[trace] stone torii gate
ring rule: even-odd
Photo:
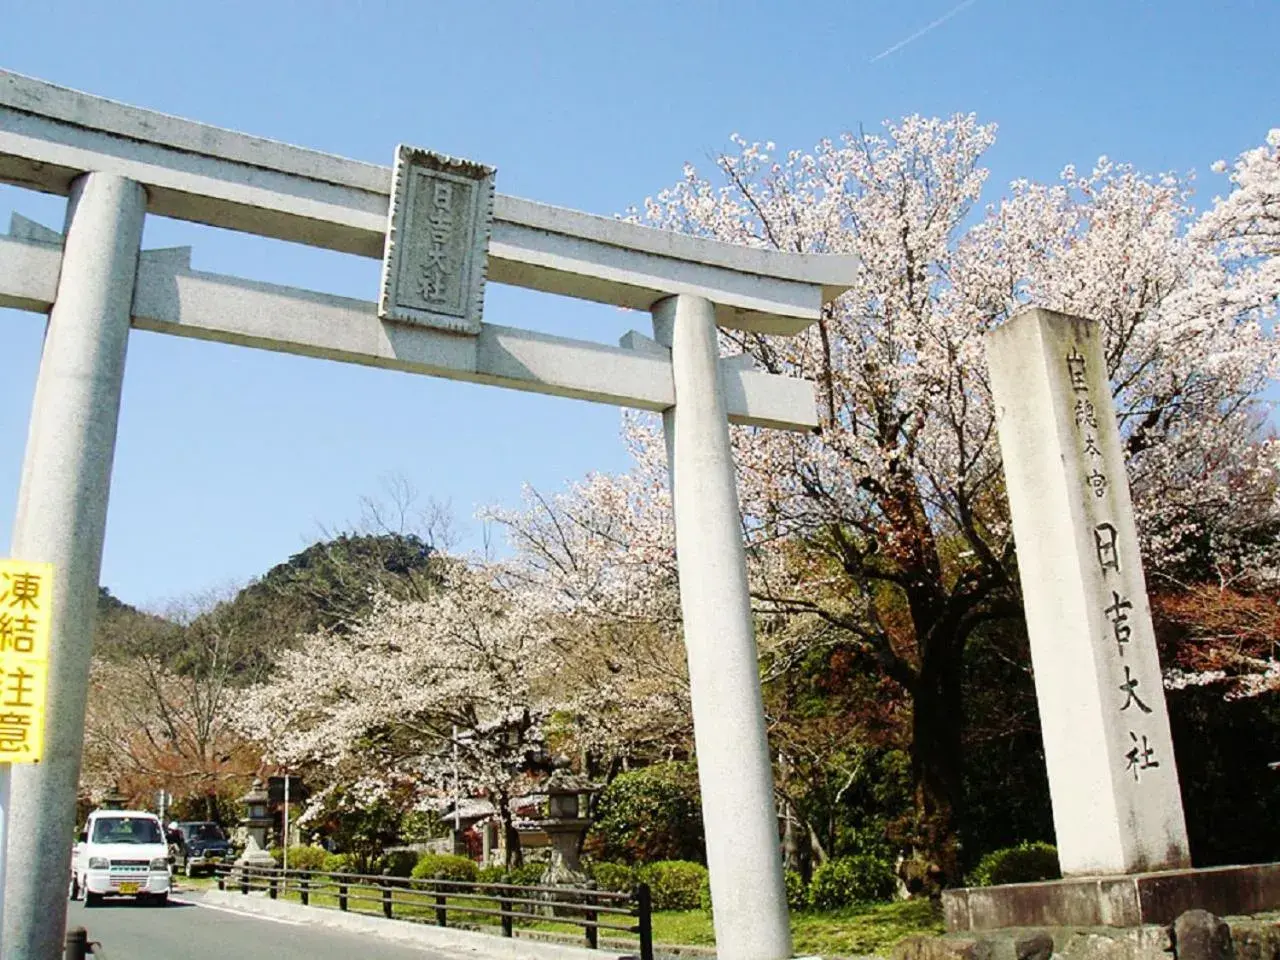
[[[394,171],[142,110],[0,71],[0,181],[69,197],[64,236],[17,217],[9,237],[0,237],[0,305],[49,314],[11,545],[14,557],[53,562],[56,572],[45,763],[15,771],[11,819],[0,818],[0,843],[7,832],[9,870],[3,898],[5,958],[51,960],[60,955],[96,596],[129,327],[663,412],[673,489],[681,595],[718,950],[726,960],[781,960],[791,951],[728,424],[802,430],[818,425],[811,384],[755,371],[747,358],[720,358],[716,325],[790,336],[805,329],[853,277],[853,258],[791,254],[727,245],[493,194],[492,169],[401,147]],[[384,260],[384,285],[378,304],[191,270],[189,249],[139,251],[147,212]],[[481,322],[485,276],[489,280],[650,312],[654,337],[632,332],[616,348]],[[0,783],[0,815],[10,809]]]

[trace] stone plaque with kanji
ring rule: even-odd
[[[492,220],[495,168],[402,145],[397,150],[383,266],[379,314],[382,319],[417,324],[474,335],[480,331],[487,252]]]

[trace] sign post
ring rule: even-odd
[[[308,797],[299,775],[286,774],[268,777],[268,798],[272,803],[282,803],[283,815],[283,836],[281,842],[284,871],[288,871],[289,826],[290,822],[290,805],[292,801],[303,801]]]
[[[4,890],[7,856],[11,764],[16,763],[38,763],[43,755],[45,707],[47,688],[47,664],[52,603],[52,564],[0,559],[0,891]],[[4,897],[0,896],[0,951],[2,955]]]

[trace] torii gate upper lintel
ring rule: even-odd
[[[126,346],[131,327],[663,412],[671,470],[681,594],[718,952],[728,960],[782,960],[791,948],[728,424],[806,430],[818,425],[812,387],[807,381],[757,372],[738,358],[719,358],[716,325],[789,336],[805,329],[854,274],[852,257],[796,254],[741,247],[496,195],[479,266],[489,280],[651,312],[655,339],[632,331],[617,348],[466,319],[452,331],[420,324],[372,302],[194,271],[189,250],[139,251],[143,219],[150,213],[376,258],[385,257],[393,183],[392,170],[153,113],[0,70],[0,181],[69,196],[65,236],[16,217],[9,237],[0,237],[0,306],[49,313],[13,536],[13,555],[55,564],[55,586],[45,763],[17,771],[11,811],[7,776],[0,772],[0,843],[8,841],[10,869],[2,900],[5,957],[51,960],[61,955],[63,904],[69,878],[65,840],[72,835],[94,614]],[[448,235],[400,255],[447,259]],[[458,219],[444,186],[434,196],[441,230]]]

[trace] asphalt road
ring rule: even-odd
[[[68,904],[67,927],[85,926],[91,941],[101,942],[107,960],[330,960],[447,960],[447,955],[316,925],[295,923],[243,914],[226,908],[200,904],[198,893],[176,895],[165,908],[137,904],[130,900],[106,901],[103,905],[87,910],[81,901]]]

